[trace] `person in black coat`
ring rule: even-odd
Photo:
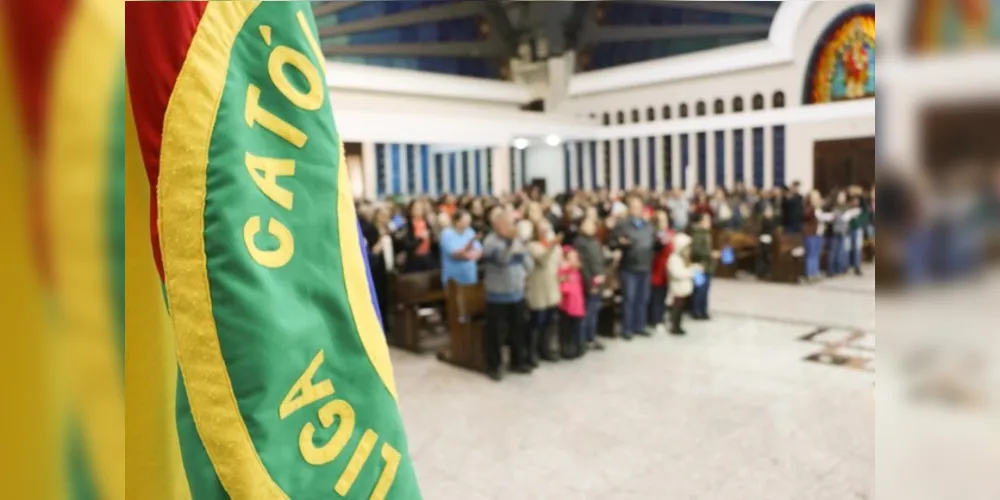
[[[782,226],[786,234],[800,234],[803,230],[803,226],[805,214],[805,204],[804,199],[800,191],[801,186],[799,182],[795,180],[783,199],[781,210]]]
[[[422,201],[414,200],[408,206],[405,226],[397,231],[394,244],[397,255],[402,255],[401,272],[406,273],[411,273],[429,271],[438,267],[440,263],[432,225],[426,215],[426,207]]]

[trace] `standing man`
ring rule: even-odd
[[[648,336],[652,333],[647,328],[648,303],[650,294],[650,273],[654,250],[654,228],[644,217],[644,205],[639,197],[633,196],[627,199],[628,215],[615,228],[609,241],[609,246],[614,250],[621,250],[620,275],[623,300],[623,313],[622,322],[624,339],[629,340],[636,334]]]
[[[493,231],[483,242],[483,264],[485,272],[484,284],[487,295],[487,302],[484,346],[487,374],[495,381],[501,380],[501,355],[504,333],[511,335],[511,371],[518,373],[530,373],[524,319],[524,293],[526,276],[533,266],[524,241],[518,238],[511,213],[505,210],[497,210],[492,214],[491,223]]]
[[[783,199],[781,208],[782,226],[786,234],[800,234],[803,230],[805,204],[804,199],[800,191],[801,186],[799,181],[794,181],[789,191]]]
[[[471,226],[472,221],[469,213],[459,210],[454,214],[454,226],[445,228],[441,235],[440,243],[442,266],[442,280],[446,288],[449,280],[453,280],[460,285],[471,285],[477,283],[477,262],[482,254],[482,246],[479,242],[476,234]]]

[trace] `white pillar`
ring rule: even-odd
[[[745,186],[753,186],[754,184],[753,170],[754,154],[753,127],[748,127],[744,129],[743,146],[743,175]]]
[[[593,152],[591,148],[594,141],[582,141],[582,155],[581,159],[582,165],[583,177],[580,181],[579,189],[588,190],[592,188],[593,170]]]
[[[488,189],[490,183],[488,177],[489,172],[487,167],[491,153],[491,149],[481,149],[476,150],[479,157],[479,176],[480,182],[479,187],[480,193],[489,194]]]
[[[596,148],[595,152],[596,156],[596,165],[597,173],[596,177],[597,183],[597,188],[606,187],[608,186],[608,182],[605,178],[604,172],[605,156],[605,141],[601,140],[596,142]]]
[[[620,190],[621,188],[619,176],[619,139],[614,139],[610,141],[610,179],[607,180],[608,188],[612,190]]]
[[[656,172],[656,180],[655,185],[651,185],[650,188],[655,191],[659,191],[665,189],[666,183],[666,173],[665,169],[666,163],[666,159],[664,153],[664,141],[662,135],[658,135],[653,138],[654,142],[654,148],[652,161],[655,166]]]
[[[568,159],[569,172],[566,172],[567,175],[564,186],[560,186],[564,191],[567,184],[571,190],[575,189],[578,184],[577,173],[578,158],[577,151],[577,142],[565,142],[564,153],[566,155],[562,168],[565,168],[566,162]]]
[[[634,177],[635,161],[634,142],[635,138],[630,137],[625,140],[625,175],[623,181],[623,189],[630,189],[635,186]]]
[[[714,173],[715,169],[715,132],[711,130],[705,132],[706,138],[705,144],[706,148],[706,166],[705,187],[707,191],[711,191],[716,186],[716,181]]]
[[[362,167],[363,177],[364,197],[370,200],[374,200],[377,196],[376,159],[375,142],[364,142],[361,144],[362,150]]]
[[[681,170],[684,168],[681,164],[681,147],[680,134],[676,133],[672,133],[670,139],[672,144],[671,151],[672,156],[671,173],[673,185],[674,188],[681,188]]]
[[[487,153],[491,155],[492,161],[492,172],[493,194],[501,195],[509,192],[510,188],[510,182],[513,175],[512,168],[512,160],[509,147],[505,145],[491,148]]]
[[[640,137],[640,151],[639,157],[640,181],[639,185],[651,189],[655,188],[649,184],[651,180],[649,174],[651,165],[653,164],[654,158],[650,157],[649,152],[649,137]]]
[[[764,185],[766,188],[770,188],[774,186],[773,166],[773,130],[771,126],[765,126],[763,134],[764,151]]]

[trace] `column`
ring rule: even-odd
[[[508,145],[492,147],[489,151],[492,157],[493,194],[500,195],[508,193],[510,189],[511,180],[513,175],[511,152],[511,148]]]
[[[774,187],[773,168],[773,151],[772,126],[765,126],[764,129],[764,181],[763,183],[766,188]]]
[[[753,161],[754,156],[753,135],[753,127],[746,127],[743,131],[743,160],[742,171],[745,186],[753,186]]]
[[[580,143],[582,146],[582,155],[580,159],[582,163],[582,168],[583,176],[580,180],[579,189],[584,190],[588,190],[592,188],[593,170],[593,152],[591,148],[593,141],[584,141]]]
[[[607,151],[605,145],[606,141],[600,140],[596,142],[597,146],[596,151],[597,167],[597,179],[598,187],[608,187],[609,185],[608,179],[606,179],[605,173],[606,155]]]
[[[671,164],[671,176],[674,189],[682,187],[681,180],[681,170],[684,168],[681,164],[681,142],[680,140],[681,134],[677,132],[671,134],[670,139],[672,142],[671,153],[672,157]]]
[[[622,185],[623,189],[631,189],[634,185],[634,171],[635,167],[634,163],[634,138],[630,137],[624,140],[624,166],[624,177],[622,180]]]
[[[399,157],[398,163],[399,165],[399,178],[398,180],[399,190],[395,193],[409,195],[409,181],[408,177],[410,164],[409,163],[410,158],[407,153],[409,145],[405,144],[396,144],[394,151],[398,151]]]
[[[640,137],[639,142],[639,158],[640,180],[639,185],[652,189],[654,187],[650,185],[650,167],[653,161],[649,154],[649,137]]]
[[[652,162],[655,166],[656,172],[656,183],[649,188],[655,191],[660,191],[666,189],[666,175],[665,170],[666,160],[664,152],[664,142],[663,135],[659,135],[653,136],[654,146]]]
[[[609,141],[610,151],[609,159],[610,161],[610,178],[606,180],[608,189],[613,191],[621,188],[618,181],[618,172],[619,158],[618,153],[619,147],[619,143],[618,139],[613,139]]]
[[[362,150],[362,166],[363,178],[364,196],[366,199],[373,200],[377,198],[376,169],[376,155],[374,142],[364,142],[361,144]]]
[[[565,142],[563,149],[565,157],[563,162],[568,168],[564,168],[565,177],[564,184],[561,188],[563,192],[575,189],[578,184],[577,173],[578,158],[577,151],[577,142],[573,141]]]

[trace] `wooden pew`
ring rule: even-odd
[[[446,314],[450,340],[450,344],[437,352],[438,360],[460,367],[479,372],[485,373],[486,369],[484,354],[483,337],[485,325],[486,297],[485,289],[481,282],[473,285],[460,285],[453,281],[449,281],[446,291]]]
[[[419,273],[395,274],[391,276],[391,287],[393,296],[394,316],[393,324],[387,338],[389,344],[419,354],[425,350],[423,343],[424,338],[419,309],[442,305],[445,299],[445,295],[439,270]]]
[[[805,268],[804,245],[803,234],[784,234],[782,230],[778,230],[774,236],[774,242],[772,246],[772,259],[771,272],[767,279],[775,282],[796,284],[800,283],[800,278],[804,273]],[[800,249],[801,255],[793,255],[794,249]]]
[[[725,278],[735,278],[739,271],[754,273],[756,268],[756,252],[757,238],[752,233],[745,231],[736,231],[728,229],[715,229],[713,233],[713,250],[720,251],[727,246],[732,247],[734,255],[734,262],[730,264],[722,264],[720,260],[716,262],[714,277]]]

